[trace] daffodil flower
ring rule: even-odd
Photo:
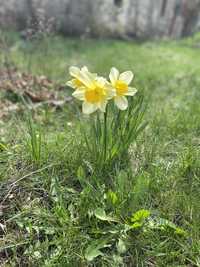
[[[126,110],[128,106],[128,101],[126,97],[127,96],[134,96],[136,93],[137,91],[138,90],[129,86],[133,78],[133,74],[131,71],[127,71],[120,74],[118,70],[117,69],[113,67],[110,72],[109,78],[113,87],[116,91],[116,96],[114,97],[114,101],[117,106],[120,110]]]
[[[97,74],[94,74],[89,72],[87,67],[85,66],[80,69],[77,67],[72,66],[72,67],[69,68],[69,74],[74,78],[66,83],[66,84],[74,89],[84,89],[85,87],[84,83],[83,82],[85,79],[85,72],[86,74],[87,75],[92,77],[90,78],[96,78],[97,76]]]
[[[90,114],[94,112],[98,109],[99,109],[103,112],[105,112],[107,103],[109,99],[113,98],[115,95],[115,91],[112,87],[107,81],[107,80],[101,77],[94,77],[94,75],[85,71],[84,71],[79,78],[81,82],[82,82],[84,86],[77,89],[75,91],[73,94],[74,97],[82,101],[83,101],[82,109],[83,113],[88,114]]]

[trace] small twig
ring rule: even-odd
[[[0,206],[2,206],[2,205],[9,196],[13,189],[16,185],[16,184],[25,179],[31,176],[32,175],[39,173],[44,170],[53,167],[51,166],[55,166],[55,164],[51,164],[51,165],[44,167],[38,170],[37,170],[25,175],[14,182],[10,185],[10,188],[8,192],[2,201],[1,200]]]

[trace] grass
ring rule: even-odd
[[[32,120],[25,114],[14,114],[1,122],[0,135],[0,216],[0,265],[5,266],[162,266],[176,267],[181,266],[200,266],[200,243],[199,239],[200,227],[199,209],[200,201],[200,104],[200,55],[199,50],[191,45],[192,39],[175,42],[150,42],[142,43],[108,40],[77,39],[57,37],[37,43],[27,43],[19,39],[18,35],[8,33],[9,49],[9,60],[23,71],[29,71],[35,74],[44,74],[60,83],[64,83],[68,78],[67,68],[71,65],[86,65],[93,71],[107,76],[111,67],[115,66],[122,70],[132,69],[135,74],[135,87],[142,91],[148,106],[145,117],[148,125],[129,150],[130,158],[124,165],[96,174],[90,160],[91,156],[86,149],[74,103],[70,103],[60,110],[55,111],[51,108],[41,108],[32,114]],[[133,214],[140,210],[149,210],[152,218],[160,218],[155,229],[142,226],[133,230],[127,229],[127,225],[134,219]],[[0,51],[0,61],[3,61],[5,51]],[[70,88],[65,87],[66,96],[71,94]],[[6,97],[1,91],[0,97]]]

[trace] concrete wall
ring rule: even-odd
[[[178,38],[184,35],[187,35],[198,29],[200,22],[200,0],[0,0],[0,23],[1,27],[8,27],[8,25],[14,25],[23,29],[26,21],[32,17],[36,13],[38,9],[42,9],[47,17],[55,17],[61,31],[67,34],[73,34],[80,35],[85,34],[97,36],[119,37],[123,38],[132,37],[146,38],[153,37],[169,37]]]

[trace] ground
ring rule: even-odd
[[[14,105],[20,106],[20,110],[14,109],[1,116],[0,127],[0,266],[167,266],[171,267],[186,266],[200,266],[200,219],[199,215],[200,195],[200,56],[196,38],[178,41],[152,42],[141,43],[130,41],[65,38],[57,36],[34,42],[24,41],[15,33],[6,33],[6,42],[0,50],[1,71],[28,73],[35,77],[46,76],[50,84],[44,86],[39,83],[33,88],[29,85],[32,94],[18,93],[18,87],[13,88],[14,92],[0,88],[1,101],[8,101]],[[111,67],[114,66],[121,70],[131,70],[135,73],[134,86],[143,94],[147,108],[144,119],[148,124],[132,145],[129,152],[129,162],[118,168],[98,173],[98,177],[93,171],[88,152],[83,141],[79,118],[76,108],[79,104],[71,99],[72,90],[64,84],[69,79],[68,69],[70,65],[87,66],[91,70],[107,77]],[[134,213],[140,210],[150,211],[152,217],[162,218],[166,225],[149,230],[144,227],[133,230],[125,229]],[[60,105],[40,99],[36,101],[42,105],[31,104],[34,99],[33,95],[39,89],[46,87],[61,100],[68,99]]]

